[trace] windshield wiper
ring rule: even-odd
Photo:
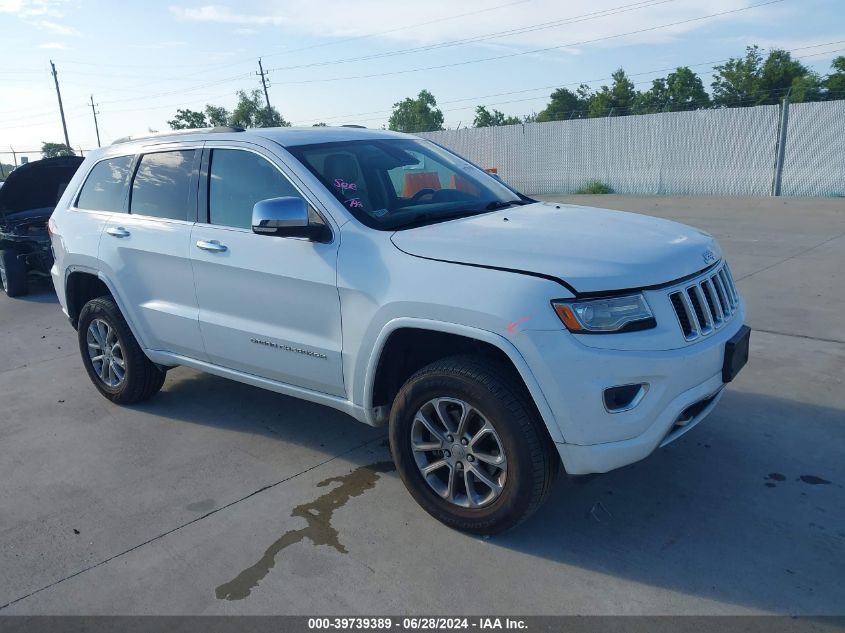
[[[482,214],[485,210],[470,209],[447,214],[439,214],[423,213],[417,216],[413,219],[390,227],[390,230],[394,230],[417,227],[429,223],[437,223],[450,220]]]
[[[515,205],[520,205],[523,203],[520,201],[508,201],[494,200],[486,205],[483,209],[488,211],[497,210],[501,209],[508,208]]]
[[[522,200],[508,201],[494,200],[482,208],[474,209],[465,209],[445,214],[439,214],[423,213],[406,222],[390,227],[391,230],[410,228],[423,225],[427,223],[433,223],[450,220],[482,214],[489,211],[499,210],[513,206],[522,206],[531,202]]]

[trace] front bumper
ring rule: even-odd
[[[564,441],[556,445],[566,470],[571,475],[606,472],[644,458],[660,445],[675,439],[703,420],[715,407],[722,395],[722,369],[726,342],[742,327],[745,315],[744,304],[740,306],[732,321],[710,337],[675,349],[655,351],[601,349],[586,346],[566,331],[525,331],[518,347],[531,368],[550,407]],[[610,387],[635,383],[648,383],[648,391],[635,408],[611,414],[604,408],[603,391]],[[685,424],[675,426],[682,413],[686,419]],[[686,410],[700,403],[691,413]]]

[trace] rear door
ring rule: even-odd
[[[306,239],[259,235],[251,231],[252,207],[258,200],[293,195],[304,198],[311,208],[312,221],[325,222],[303,192],[282,169],[277,159],[264,149],[248,144],[209,142],[206,147],[202,170],[204,179],[200,189],[199,219],[193,230],[190,248],[194,271],[201,329],[209,360],[219,365],[288,384],[338,396],[344,395],[341,359],[341,331],[340,306],[336,283],[337,235],[328,243],[313,242]]]
[[[146,151],[136,158],[127,202],[122,213],[115,213],[108,220],[100,242],[99,256],[133,318],[144,346],[150,349],[175,353],[203,360],[205,356],[198,324],[198,310],[189,254],[190,227],[195,223],[199,163],[201,156],[201,147],[160,146]]]

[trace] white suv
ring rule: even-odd
[[[724,388],[747,360],[749,329],[743,325],[744,306],[716,241],[706,233],[672,222],[634,214],[535,201],[436,144],[410,135],[350,128],[214,129],[120,141],[87,157],[61,199],[49,223],[55,257],[52,277],[63,309],[78,332],[82,360],[96,388],[114,403],[127,404],[149,398],[161,388],[168,368],[183,365],[338,409],[369,425],[388,424],[391,450],[399,472],[412,495],[429,513],[450,526],[477,533],[494,533],[516,525],[542,503],[561,464],[570,475],[604,472],[635,462],[689,430],[714,408]]]

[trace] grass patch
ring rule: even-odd
[[[600,181],[591,181],[575,192],[578,194],[612,194],[613,190],[610,186]]]

